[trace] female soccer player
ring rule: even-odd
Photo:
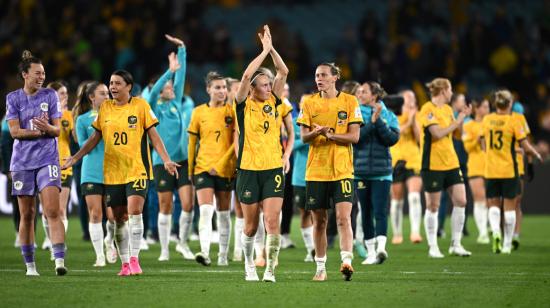
[[[492,247],[494,253],[501,253],[510,254],[512,249],[512,241],[516,220],[516,199],[520,188],[519,175],[516,155],[516,143],[518,143],[525,152],[535,156],[538,160],[543,161],[540,155],[527,140],[523,123],[510,114],[513,98],[509,90],[500,90],[491,95],[492,104],[496,107],[496,112],[487,115],[483,120],[483,141],[486,154],[485,173],[487,198],[489,206],[489,222],[493,236]],[[501,201],[503,202],[504,216],[504,238],[502,239],[500,230],[501,218],[501,213],[500,209]]]
[[[302,236],[306,249],[306,256],[304,260],[306,262],[314,262],[315,250],[313,238],[313,224],[311,211],[306,210],[306,183],[305,179],[306,169],[306,165],[308,157],[309,148],[309,144],[303,142],[300,137],[300,129],[296,119],[294,128],[295,132],[295,140],[293,152],[294,161],[293,162],[292,181],[294,200],[293,205],[299,209],[301,221],[300,223]],[[300,106],[307,96],[307,95],[302,96]]]
[[[382,264],[388,257],[385,247],[387,240],[387,207],[392,179],[392,159],[389,148],[398,142],[399,136],[399,123],[394,113],[386,108],[382,100],[387,95],[383,88],[377,82],[365,82],[363,86],[361,111],[363,119],[370,119],[360,130],[360,137],[358,142],[354,147],[354,165],[356,189],[361,208],[364,236],[367,249],[367,257],[362,264]]]
[[[28,51],[24,51],[19,66],[19,75],[24,81],[24,87],[8,94],[6,100],[7,113],[6,117],[11,135],[15,140],[10,165],[10,170],[13,182],[12,194],[17,196],[21,218],[19,230],[19,234],[22,254],[26,265],[28,276],[38,276],[34,259],[34,252],[35,234],[34,230],[35,204],[35,194],[40,194],[46,218],[49,222],[50,234],[55,261],[56,275],[64,275],[68,272],[64,265],[65,251],[65,234],[59,208],[59,195],[61,188],[58,147],[56,138],[60,135],[60,120],[62,115],[59,106],[59,99],[54,89],[42,89],[45,78],[45,71],[40,59],[36,58]]]
[[[71,112],[68,108],[68,93],[67,88],[64,83],[60,81],[48,83],[47,88],[54,89],[57,93],[59,99],[62,112],[60,134],[58,138],[58,142],[60,161],[60,166],[69,157],[71,156],[70,147],[70,136],[73,130],[74,126],[73,118]],[[62,189],[60,195],[60,213],[65,230],[66,233],[68,228],[67,210],[72,182],[72,174],[73,176],[72,168],[61,171],[61,181]]]
[[[485,152],[483,152],[481,145],[481,139],[483,136],[483,130],[482,123],[483,119],[490,111],[489,103],[487,100],[473,101],[473,109],[474,119],[464,124],[462,138],[466,152],[468,153],[468,160],[467,164],[468,174],[468,182],[470,186],[474,203],[474,218],[478,231],[477,243],[482,244],[489,244],[489,239],[487,227],[487,209],[484,177],[485,173]]]
[[[353,273],[352,261],[353,257],[353,234],[351,226],[351,214],[354,191],[353,186],[353,161],[352,144],[358,142],[360,126],[363,122],[359,105],[356,97],[336,90],[336,82],[340,76],[340,69],[332,63],[324,63],[317,66],[315,74],[315,79],[319,93],[310,96],[303,103],[302,110],[297,122],[301,127],[301,137],[303,142],[310,144],[306,173],[306,209],[313,212],[314,238],[317,270],[313,280],[324,281],[327,277],[325,265],[326,261],[327,241],[326,233],[327,221],[327,210],[330,206],[329,199],[334,200],[340,243],[342,264],[340,269],[346,282],[350,280]]]
[[[89,222],[88,226],[90,237],[96,256],[95,267],[101,267],[105,266],[105,261],[111,263],[115,263],[117,258],[117,253],[114,244],[114,232],[115,224],[113,214],[111,208],[106,208],[107,220],[106,226],[107,234],[105,240],[102,226],[103,212],[103,196],[104,192],[103,177],[103,167],[104,145],[102,139],[95,148],[83,158],[82,169],[82,174],[80,183],[83,196],[84,196],[88,210]],[[86,84],[83,88],[73,109],[73,115],[76,120],[76,131],[78,143],[82,147],[94,132],[92,124],[98,114],[99,108],[103,102],[109,99],[109,94],[107,86],[94,80]],[[105,244],[106,255],[104,252],[103,244]]]
[[[169,241],[171,229],[173,201],[173,192],[177,189],[182,205],[182,210],[179,222],[180,228],[180,241],[178,249],[186,259],[193,259],[193,255],[187,243],[193,219],[193,204],[194,196],[192,187],[187,174],[188,156],[186,151],[188,140],[186,131],[190,120],[193,104],[191,100],[187,100],[182,104],[186,70],[186,49],[183,40],[166,35],[167,39],[178,46],[177,57],[173,52],[169,57],[169,69],[159,78],[150,91],[149,102],[152,109],[159,119],[158,132],[167,149],[171,160],[175,161],[181,166],[178,170],[179,177],[168,174],[163,165],[163,160],[157,151],[153,151],[153,168],[159,201],[158,228],[161,251],[158,261],[169,261]],[[171,80],[174,76],[173,85]]]
[[[220,238],[219,243],[218,266],[228,266],[228,258],[229,240],[231,227],[230,210],[231,192],[233,188],[232,182],[235,172],[235,153],[233,145],[233,137],[235,120],[232,105],[226,103],[227,93],[227,83],[224,77],[215,72],[210,72],[206,77],[206,90],[210,97],[209,102],[195,108],[192,113],[191,122],[188,129],[189,137],[188,151],[189,159],[189,177],[193,179],[194,184],[200,209],[199,232],[201,251],[194,256],[197,262],[206,266],[211,264],[209,255],[212,232],[212,219],[215,209],[217,216],[217,223]],[[214,195],[216,200],[216,209],[214,205]]]
[[[453,134],[460,135],[463,121],[471,113],[471,107],[465,106],[455,119],[452,108],[448,104],[453,93],[450,80],[442,78],[437,78],[427,84],[432,99],[422,106],[419,116],[419,123],[421,131],[420,145],[421,149],[422,163],[421,175],[426,193],[426,210],[424,220],[426,234],[429,247],[429,257],[434,258],[443,258],[437,243],[438,212],[442,190],[447,190],[454,204],[451,220],[452,239],[449,254],[461,256],[470,256],[472,252],[466,251],[461,244],[462,232],[464,226],[466,198],[464,182],[459,166],[458,158],[453,146],[452,139]]]
[[[237,164],[237,179],[236,190],[242,206],[245,222],[242,238],[245,258],[246,281],[259,281],[253,259],[254,237],[257,231],[260,214],[260,203],[263,210],[267,234],[267,264],[262,281],[275,282],[274,270],[280,247],[281,238],[280,234],[279,217],[282,207],[284,187],[284,174],[289,168],[289,159],[292,149],[292,145],[287,146],[283,155],[280,139],[283,117],[280,97],[288,74],[288,69],[273,46],[269,27],[265,24],[263,33],[258,34],[263,46],[263,50],[248,66],[243,74],[240,86],[235,97],[236,105],[236,115],[239,133],[239,150]],[[261,64],[269,54],[275,65],[277,74],[273,81],[262,70],[258,70]],[[292,125],[289,117],[284,117],[285,124],[287,128]]]
[[[109,89],[113,99],[104,101],[99,110],[98,115],[92,125],[96,131],[76,154],[67,160],[63,168],[68,168],[96,147],[102,138],[105,146],[104,157],[104,178],[105,190],[104,195],[107,206],[111,207],[116,221],[115,240],[122,263],[122,268],[118,276],[139,275],[143,273],[138,260],[143,233],[143,221],[142,214],[148,182],[151,177],[151,168],[147,137],[151,140],[154,148],[159,154],[164,162],[164,166],[170,174],[177,174],[177,168],[181,166],[171,161],[162,141],[155,128],[158,123],[157,118],[146,101],[140,98],[132,97],[130,93],[134,82],[131,74],[123,70],[117,70],[111,76]]]
[[[421,197],[422,181],[420,174],[421,161],[419,144],[419,138],[420,132],[417,123],[417,113],[418,109],[416,97],[413,91],[407,90],[400,93],[404,100],[401,111],[401,115],[397,116],[399,123],[400,135],[398,143],[389,149],[392,157],[393,171],[393,182],[391,187],[390,218],[393,233],[392,244],[401,244],[403,240],[402,232],[405,185],[407,190],[407,197],[409,209],[410,229],[410,242],[419,244],[422,240],[420,233],[422,214]]]

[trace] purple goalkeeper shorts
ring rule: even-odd
[[[61,191],[61,186],[60,169],[58,165],[47,165],[37,169],[21,171],[11,171],[12,181],[12,196],[33,196],[41,191],[46,187],[51,186],[58,187]]]

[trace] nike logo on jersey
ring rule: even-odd
[[[319,114],[315,114],[317,115],[312,115],[312,118],[316,118]]]

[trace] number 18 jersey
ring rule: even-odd
[[[518,177],[518,169],[516,155],[516,144],[520,141],[526,138],[526,133],[521,123],[508,114],[500,114],[492,113],[483,118],[483,130],[485,142],[486,153],[485,178],[490,179],[506,179]]]
[[[152,127],[158,125],[158,121],[149,105],[145,100],[133,96],[128,103],[123,105],[117,105],[115,100],[107,100],[103,102],[99,110],[98,116],[92,125],[95,129],[101,132],[105,147],[104,160],[104,184],[108,185],[125,184],[137,180],[153,178],[152,174],[150,153],[148,144],[146,131]]]

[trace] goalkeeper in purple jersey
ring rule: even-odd
[[[61,186],[57,138],[60,132],[60,123],[61,113],[59,100],[55,90],[42,88],[45,78],[45,72],[40,60],[27,51],[24,51],[18,72],[24,81],[24,87],[8,94],[6,100],[7,112],[6,117],[11,135],[14,139],[13,151],[10,164],[10,171],[13,179],[12,194],[18,198],[21,221],[19,229],[19,234],[22,254],[27,268],[26,276],[38,276],[34,259],[34,250],[35,236],[34,231],[35,201],[35,194],[40,193],[44,213],[48,220],[50,228],[50,236],[55,259],[55,269],[57,275],[64,275],[68,272],[64,265],[65,245],[65,234],[59,211],[59,201]]]

